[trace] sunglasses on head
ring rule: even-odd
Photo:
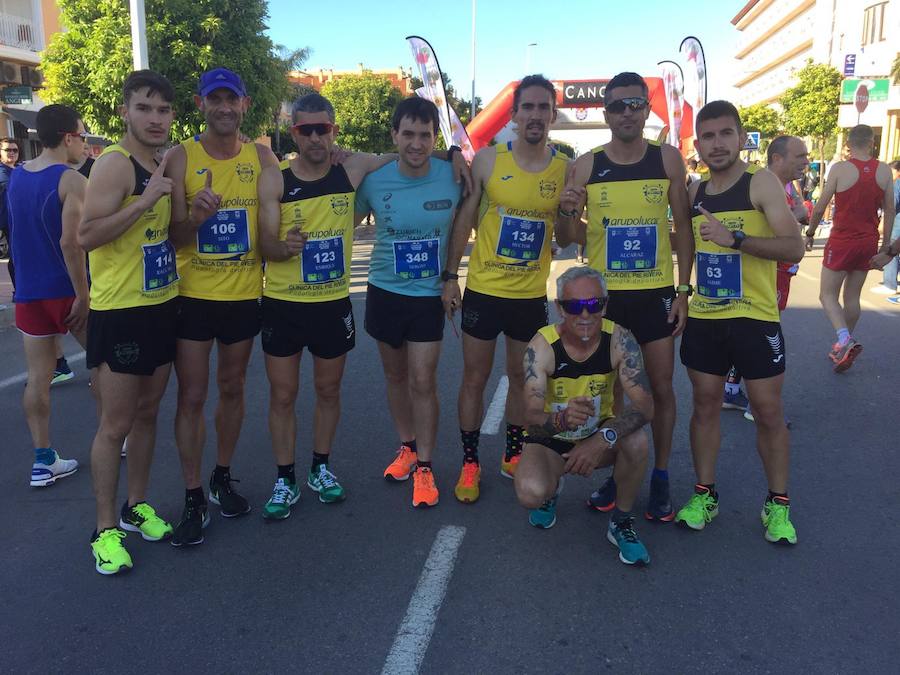
[[[330,123],[314,123],[312,124],[296,124],[291,127],[302,136],[311,136],[314,132],[320,137],[332,132],[334,125]]]
[[[564,299],[558,300],[560,306],[565,313],[572,315],[579,315],[586,309],[589,314],[596,314],[602,311],[607,303],[608,297],[599,298],[595,297],[594,298],[578,299]]]
[[[648,103],[649,103],[647,99],[642,97],[631,97],[616,100],[611,102],[605,106],[607,111],[616,114],[622,114],[628,107],[633,111],[640,111],[647,107]]]

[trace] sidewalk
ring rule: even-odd
[[[12,302],[13,287],[8,274],[7,259],[0,257],[0,331],[14,324],[14,308]]]

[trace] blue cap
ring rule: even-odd
[[[205,72],[201,75],[198,90],[200,96],[204,97],[216,89],[223,88],[227,89],[242,97],[246,96],[246,90],[243,82],[239,75],[228,69],[224,68],[215,68]]]

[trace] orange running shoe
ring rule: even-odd
[[[472,503],[478,500],[480,493],[479,485],[481,472],[479,464],[474,462],[464,462],[462,468],[459,479],[454,490],[456,498],[461,502],[466,503]]]
[[[413,507],[431,507],[437,505],[439,498],[439,492],[436,486],[434,476],[432,470],[427,467],[418,467],[413,473],[413,479],[414,483],[412,503]]]
[[[828,355],[828,357],[832,362],[837,363],[838,357],[843,349],[842,345],[838,342],[833,345]]]
[[[393,481],[397,482],[407,480],[415,468],[417,463],[417,454],[405,445],[401,445],[396,457],[388,467],[384,470],[384,478],[389,481]]]
[[[509,461],[506,461],[505,456],[501,461],[500,475],[510,479],[514,479],[516,470],[521,456],[519,453],[511,457]]]
[[[855,359],[863,351],[863,346],[852,338],[850,339],[833,358],[835,364],[834,369],[834,373],[843,373],[851,367]]]

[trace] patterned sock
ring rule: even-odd
[[[504,459],[508,462],[514,456],[521,454],[524,443],[525,428],[523,426],[508,424],[506,426],[506,449]]]
[[[469,431],[460,429],[460,432],[464,455],[464,463],[479,463],[478,452],[478,448],[480,437],[480,429]]]

